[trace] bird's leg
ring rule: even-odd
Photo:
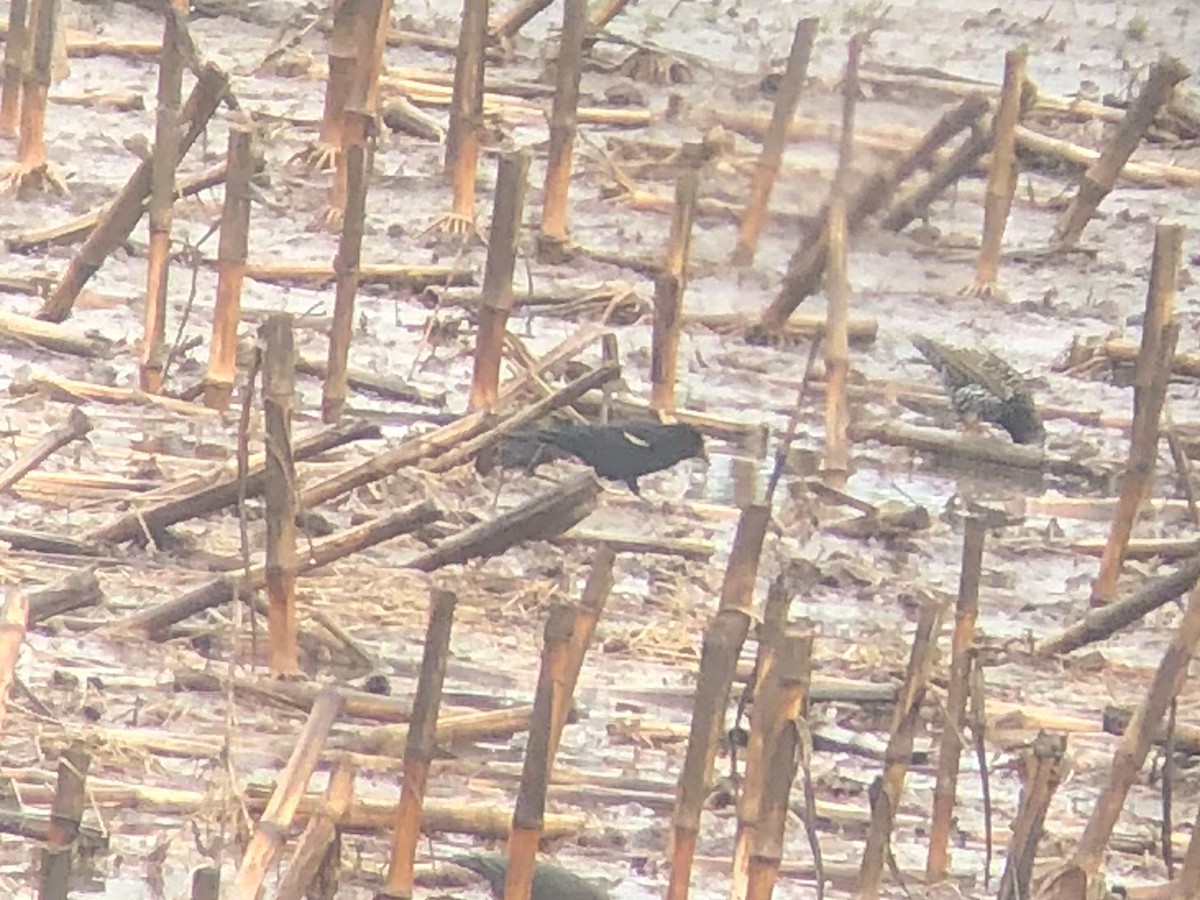
[[[976,419],[969,421],[963,421],[961,431],[963,437],[971,439],[980,439],[985,438],[988,434],[988,430],[985,424]]]
[[[530,475],[535,474],[536,467],[539,465],[546,453],[548,446],[546,442],[540,442],[537,447],[526,466],[526,473]]]
[[[306,229],[311,232],[336,232],[341,229],[344,218],[344,211],[340,207],[330,204],[314,217]]]
[[[499,500],[505,481],[505,473],[503,467],[497,466],[496,471],[497,477],[496,482],[496,486],[492,502],[492,511],[495,512],[498,508]]]
[[[968,296],[983,299],[994,299],[1003,300],[1008,298],[1008,292],[993,280],[983,280],[976,278],[971,285],[965,287],[959,292],[961,296]]]
[[[340,144],[317,140],[308,144],[289,159],[286,165],[296,167],[311,172],[319,172],[331,170],[336,168],[338,156],[341,151]]]
[[[438,217],[420,233],[419,237],[425,237],[431,235],[457,241],[463,244],[469,244],[474,243],[487,244],[472,217],[451,212]]]
[[[27,198],[33,193],[40,193],[48,190],[60,195],[68,194],[68,188],[65,180],[56,167],[45,160],[38,164],[17,163],[0,174],[0,193],[13,193],[22,199]]]
[[[960,412],[959,417],[962,434],[967,437],[980,438],[986,434],[986,429],[977,412],[969,409],[964,412]]]
[[[988,433],[984,424],[976,418],[963,421],[963,433],[968,436],[981,437]]]

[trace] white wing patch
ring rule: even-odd
[[[627,431],[622,431],[622,434],[627,441],[632,444],[644,448],[649,448],[650,444],[643,439]]]

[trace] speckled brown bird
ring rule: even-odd
[[[991,351],[954,347],[929,338],[914,335],[912,343],[930,365],[941,374],[945,388],[957,415],[968,424],[979,421],[991,422],[1003,428],[1016,444],[1043,444],[1045,439],[1045,431],[1031,395],[1020,373]]]

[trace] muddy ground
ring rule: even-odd
[[[760,572],[760,591],[788,561],[807,560],[821,577],[792,607],[816,627],[817,674],[887,682],[903,673],[918,601],[956,592],[961,522],[943,511],[967,498],[1030,515],[987,541],[980,640],[989,649],[988,700],[1052,710],[1077,720],[1067,749],[1073,771],[1054,799],[1043,855],[1069,853],[1104,783],[1116,739],[1100,731],[1100,710],[1137,703],[1179,613],[1168,606],[1119,636],[1057,663],[1034,662],[1022,648],[1084,614],[1097,560],[1070,552],[1072,540],[1107,534],[1107,516],[1045,516],[1054,497],[1114,497],[1113,488],[958,469],[900,448],[857,445],[848,491],[868,501],[915,500],[933,513],[931,529],[894,543],[837,536],[826,527],[846,512],[782,499]],[[229,780],[270,786],[301,725],[304,713],[238,699],[228,770],[218,751],[228,712],[223,695],[172,691],[178,670],[226,671],[226,617],[197,619],[164,644],[88,633],[88,628],[204,582],[210,555],[238,552],[238,524],[231,512],[177,528],[181,544],[169,551],[123,549],[100,560],[105,609],[31,632],[18,673],[42,707],[18,692],[9,706],[0,759],[15,784],[33,784],[53,768],[63,733],[93,736],[92,779],[204,792],[207,801],[171,809],[97,794],[95,810],[112,840],[81,896],[184,896],[191,868],[213,854],[231,871],[239,854],[221,848]],[[613,33],[677,52],[692,81],[664,87],[589,70],[583,77],[584,104],[603,107],[609,87],[634,87],[654,116],[647,130],[582,126],[572,193],[571,234],[580,246],[651,255],[663,251],[669,219],[604,197],[610,174],[598,149],[643,136],[672,145],[698,138],[728,110],[770,111],[758,83],[784,59],[797,15],[823,17],[801,114],[836,122],[845,40],[879,16],[868,64],[933,68],[996,85],[1006,49],[1029,47],[1028,74],[1047,95],[1124,98],[1162,52],[1195,61],[1200,50],[1200,12],[1187,4],[1047,3],[784,3],[641,0],[615,21]],[[638,776],[658,785],[657,800],[552,798],[552,811],[587,811],[586,831],[553,847],[553,858],[631,898],[659,895],[666,884],[664,841],[683,740],[626,739],[610,728],[619,721],[686,726],[702,630],[713,612],[736,518],[730,472],[743,447],[710,441],[712,460],[646,479],[645,500],[610,485],[585,529],[706,541],[715,551],[706,563],[630,553],[618,557],[616,585],[578,693],[587,716],[564,737],[562,764],[587,775]],[[973,276],[985,183],[973,177],[934,206],[927,226],[897,236],[868,230],[854,241],[849,265],[854,313],[879,320],[878,339],[851,354],[859,377],[937,385],[907,341],[912,332],[995,349],[1034,379],[1042,404],[1128,416],[1129,390],[1051,369],[1075,336],[1138,335],[1155,223],[1197,224],[1197,190],[1120,184],[1083,236],[1087,254],[1005,260],[1002,300],[960,295]],[[301,604],[328,614],[376,657],[396,696],[411,695],[431,584],[458,591],[460,608],[447,687],[463,705],[530,701],[545,610],[555,597],[578,597],[592,557],[587,546],[542,544],[427,576],[396,567],[420,545],[405,537],[301,579]],[[303,11],[279,3],[254,6],[252,20],[197,18],[192,27],[202,52],[231,72],[239,102],[264,125],[265,176],[252,214],[251,261],[330,262],[337,239],[306,227],[324,209],[328,177],[286,165],[315,135],[323,97],[324,40],[319,29],[302,38],[291,75],[256,71],[282,30],[294,35]],[[56,456],[44,470],[125,478],[84,490],[28,479],[0,507],[0,524],[77,534],[137,503],[136,491],[198,473],[232,457],[237,419],[88,404],[95,428],[86,447]],[[137,163],[123,144],[153,132],[155,69],[151,63],[104,55],[75,59],[56,96],[120,89],[145,95],[147,111],[120,113],[52,104],[47,124],[48,156],[70,184],[69,195],[0,200],[0,235],[81,215],[111,199]],[[836,149],[831,140],[793,143],[756,263],[741,271],[726,266],[737,228],[730,218],[702,218],[693,241],[688,311],[752,313],[771,300],[800,233],[796,217],[813,215],[825,197]],[[479,277],[485,251],[434,244],[422,231],[450,206],[439,143],[391,134],[380,140],[368,204],[366,262],[452,264]],[[692,327],[681,343],[680,405],[779,432],[792,406],[807,347],[763,348]],[[142,228],[93,278],[69,322],[114,342],[107,358],[88,361],[14,345],[2,350],[6,375],[44,374],[132,388],[146,274]],[[366,287],[359,294],[352,364],[406,377],[463,410],[470,376],[472,322],[432,349],[420,340],[432,312],[408,294]],[[428,497],[454,522],[492,513],[497,484],[468,467],[440,477],[409,469],[320,511],[338,526]],[[857,865],[876,762],[829,751],[814,759],[818,798],[845,808],[821,830],[827,864]],[[434,769],[430,796],[510,806],[523,736],[465,749]],[[173,273],[169,334],[201,340],[176,359],[168,388],[185,389],[204,375],[216,273],[205,266],[180,263]],[[1119,831],[1139,852],[1112,853],[1106,868],[1122,884],[1162,881],[1157,788],[1142,783],[1131,796]],[[1026,170],[1005,238],[1008,250],[1044,249],[1072,173]],[[584,261],[553,269],[525,256],[518,268],[518,290],[564,294],[620,280],[649,300],[653,285],[636,271]],[[384,424],[385,442],[364,442],[301,468],[308,479],[362,460],[412,431],[432,411],[354,394],[349,412]],[[965,757],[953,868],[961,895],[989,896],[981,878],[983,825],[975,763]],[[997,719],[990,759],[998,845],[1003,846],[1020,789],[1013,748],[1036,731]],[[893,845],[902,870],[923,869],[933,769],[911,772]],[[952,102],[867,88],[859,126],[927,128]],[[71,27],[98,37],[159,39],[161,23],[131,5],[70,5]],[[38,394],[5,400],[6,461],[65,418],[70,405]],[[1128,449],[1126,434],[1049,418],[1047,448],[1119,464]],[[247,281],[243,302],[250,320],[267,311],[328,315],[333,291]],[[734,817],[726,809],[706,817],[695,891],[712,898],[724,892]],[[557,7],[528,26],[498,77],[543,84]],[[369,897],[387,863],[379,833],[348,835],[344,897]],[[0,558],[5,585],[35,588],[89,562],[10,551]],[[396,1],[394,25],[438,37],[456,37],[457,3]],[[629,394],[648,397],[649,321],[616,327]],[[11,896],[33,896],[32,841],[6,836],[0,843],[0,886]],[[178,204],[174,236],[181,249],[197,245],[220,216],[220,190]],[[881,737],[888,711],[820,703],[813,724]],[[24,255],[0,252],[0,276],[60,275],[75,248],[59,247]],[[540,354],[579,327],[582,319],[516,315],[512,327]],[[305,664],[313,679],[358,682],[368,671],[313,640]],[[703,196],[744,198],[749,170],[728,160],[705,171]],[[854,407],[855,418],[933,422],[880,393]],[[391,46],[387,64],[451,73],[451,54]],[[319,429],[319,383],[301,378],[294,429],[299,436]],[[1043,122],[1053,135],[1098,148],[1109,128],[1098,121]],[[540,119],[497,119],[496,138],[526,147],[546,138]],[[119,736],[155,728],[195,742],[170,757]],[[223,155],[227,120],[217,122],[184,165],[195,172]],[[1200,149],[1157,143],[1134,157],[1200,169]],[[362,771],[360,795],[389,803],[398,795],[396,771]],[[1186,276],[1176,306],[1184,322],[1180,350],[1194,349],[1197,293]],[[1185,841],[1198,796],[1186,774],[1176,790],[1176,842]],[[480,843],[463,835],[435,835],[420,848],[423,863]],[[822,449],[820,395],[807,401],[798,446]],[[1200,416],[1193,384],[1176,383],[1169,398],[1176,423]],[[497,502],[505,509],[546,485],[510,475]],[[1140,536],[1186,534],[1179,517],[1145,517]],[[527,222],[537,223],[545,148],[533,164]],[[480,215],[486,222],[495,167],[490,153],[480,164]],[[788,860],[803,869],[810,859],[802,827],[792,822]],[[780,881],[782,896],[811,897],[812,885],[797,873]],[[298,331],[301,352],[324,357],[322,332]],[[334,742],[350,748],[366,722],[343,721]],[[1137,586],[1158,562],[1130,563],[1122,587]],[[38,298],[8,294],[5,309],[33,314]],[[1164,447],[1157,494],[1176,496]],[[860,151],[855,168],[865,173],[891,157]],[[645,175],[636,186],[669,197],[673,186]],[[629,48],[601,44],[597,57],[618,63]],[[669,93],[683,97],[683,115],[665,121]],[[1191,720],[1197,694],[1185,687],[1180,720]],[[748,160],[758,145],[739,135],[736,153]],[[816,296],[800,312],[823,311]]]

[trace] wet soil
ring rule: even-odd
[[[1094,486],[956,468],[905,449],[857,445],[848,492],[871,502],[916,501],[932,511],[933,527],[904,541],[852,540],[827,528],[845,512],[783,496],[760,570],[759,597],[781,566],[804,560],[819,577],[792,606],[816,631],[817,674],[891,683],[903,674],[920,600],[953,597],[958,585],[962,502],[984,502],[1031,514],[987,541],[979,623],[990,701],[1050,709],[1083,722],[1069,740],[1072,773],[1054,798],[1043,855],[1069,853],[1104,785],[1116,740],[1099,729],[1102,709],[1138,703],[1179,613],[1169,606],[1118,636],[1060,662],[1034,662],[1022,648],[1084,614],[1097,560],[1071,552],[1071,541],[1107,534],[1107,518],[1040,514],[1055,497],[1112,497]],[[996,85],[1006,49],[1029,47],[1028,74],[1046,94],[1124,98],[1162,52],[1193,61],[1200,53],[1200,12],[1189,4],[924,2],[787,3],[642,0],[615,21],[612,33],[675,51],[691,82],[656,86],[590,70],[583,77],[584,104],[603,105],[608,87],[634,88],[653,115],[646,130],[582,126],[571,207],[572,240],[583,247],[654,256],[665,248],[669,217],[606,199],[607,153],[634,137],[674,144],[697,139],[728,110],[770,111],[758,83],[784,59],[797,15],[823,17],[801,114],[836,122],[846,39],[878,17],[869,64],[933,68]],[[659,786],[652,799],[554,799],[552,810],[587,812],[585,834],[551,848],[557,861],[610,882],[615,898],[655,897],[666,886],[665,841],[703,630],[715,607],[737,516],[731,471],[746,449],[713,440],[709,467],[690,464],[646,480],[645,500],[611,485],[585,529],[707,541],[715,551],[707,563],[628,553],[618,557],[616,584],[578,692],[584,716],[564,737],[562,765],[596,776],[637,776]],[[228,623],[215,614],[158,643],[91,632],[82,618],[31,632],[17,674],[46,709],[15,695],[0,744],[6,774],[53,769],[51,734],[92,734],[93,778],[206,792],[212,801],[180,815],[144,811],[132,801],[96,804],[113,849],[95,861],[95,881],[75,896],[185,896],[189,870],[229,838],[221,802],[227,776],[268,787],[294,742],[303,714],[237,700],[229,765],[202,747],[177,759],[142,751],[110,737],[135,726],[215,741],[227,731],[224,695],[171,690],[180,669],[226,670]],[[1130,390],[1051,368],[1076,336],[1138,335],[1156,223],[1199,224],[1197,190],[1120,184],[1083,235],[1087,254],[1006,258],[1002,300],[967,297],[982,223],[983,180],[974,177],[934,205],[927,226],[896,236],[867,229],[851,246],[852,313],[878,319],[878,339],[852,351],[856,378],[937,385],[908,342],[912,332],[995,350],[1032,378],[1043,405],[1129,415]],[[427,576],[397,567],[420,545],[402,538],[301,579],[302,607],[327,613],[374,655],[398,697],[413,691],[431,585],[461,596],[447,686],[466,705],[529,702],[535,687],[542,623],[553,599],[578,597],[592,557],[585,545],[540,544]],[[254,23],[222,17],[192,23],[201,51],[231,72],[239,102],[263,122],[266,167],[252,215],[251,260],[284,263],[330,262],[337,238],[306,227],[324,209],[329,178],[287,165],[315,136],[323,95],[324,38],[314,30],[298,46],[311,60],[290,77],[258,70],[294,7],[267,3]],[[2,236],[85,213],[112,199],[137,162],[123,144],[153,132],[156,69],[148,62],[101,56],[75,59],[55,95],[119,89],[144,94],[149,110],[123,113],[51,104],[47,153],[71,186],[69,195],[0,201]],[[825,198],[837,148],[831,140],[793,143],[755,265],[739,271],[726,265],[737,229],[732,218],[703,217],[693,239],[688,311],[755,313],[771,300],[800,235],[796,217],[812,216]],[[45,470],[175,481],[233,455],[237,419],[89,404],[95,428],[86,447],[53,458]],[[450,206],[439,143],[393,134],[380,139],[368,204],[366,262],[451,264],[480,276],[485,250],[434,244],[422,231]],[[781,432],[791,409],[808,349],[756,346],[691,327],[681,342],[680,406]],[[403,376],[465,408],[473,334],[470,320],[432,348],[420,339],[432,314],[444,323],[465,313],[431,309],[406,293],[365,287],[358,297],[352,365]],[[76,306],[70,323],[114,342],[110,358],[82,360],[19,346],[2,349],[3,371],[134,386],[145,277],[144,232],[140,226],[126,250],[105,261]],[[178,527],[180,546],[170,551],[122,550],[98,567],[107,607],[90,622],[115,618],[207,580],[204,555],[238,553],[237,520],[230,513]],[[514,505],[546,484],[510,474],[501,487],[468,467],[440,477],[409,469],[322,510],[337,526],[429,497],[456,523]],[[27,480],[0,507],[0,524],[77,534],[138,502],[124,487],[86,490]],[[875,761],[827,751],[813,759],[818,798],[849,807],[821,833],[827,864],[858,865]],[[524,736],[457,750],[433,770],[430,796],[511,805]],[[170,333],[200,344],[176,355],[168,386],[179,390],[204,376],[216,272],[181,259],[172,274]],[[1071,177],[1028,169],[1022,176],[1005,240],[1008,251],[1044,249]],[[1160,881],[1157,789],[1143,781],[1131,795],[1119,831],[1146,853],[1112,853],[1106,870],[1125,885]],[[952,867],[963,896],[990,896],[983,883],[982,806],[975,763],[965,756]],[[565,267],[539,266],[527,252],[518,269],[518,292],[566,293],[621,280],[649,299],[653,285],[635,271],[580,259]],[[348,413],[380,421],[386,436],[300,467],[303,479],[322,477],[408,435],[429,411],[355,393]],[[997,844],[1004,844],[1021,788],[1014,750],[1036,730],[997,719],[989,748]],[[951,103],[869,87],[859,110],[860,128],[928,128]],[[893,844],[902,870],[923,869],[933,769],[911,771]],[[37,394],[5,400],[6,461],[66,417],[68,405]],[[727,808],[705,816],[695,890],[705,898],[724,894],[735,819]],[[99,36],[158,40],[156,18],[120,3],[69,8],[74,28]],[[249,321],[268,311],[329,314],[333,291],[246,281],[243,303]],[[528,25],[500,77],[545,85],[557,8]],[[1126,434],[1049,418],[1047,448],[1122,462]],[[221,197],[217,190],[177,205],[174,241],[213,258]],[[348,835],[344,897],[369,897],[386,865],[385,835]],[[648,397],[650,329],[648,320],[616,327],[629,394]],[[456,36],[456,3],[397,0],[394,24],[444,39]],[[737,136],[736,155],[704,172],[704,196],[743,199],[754,142]],[[888,711],[827,702],[813,707],[813,725],[885,735]],[[34,587],[83,563],[13,552],[1,557],[6,585]],[[32,897],[29,840],[0,839],[0,889]],[[61,274],[75,247],[0,255],[0,275]],[[577,329],[579,320],[517,314],[512,327],[539,354]],[[365,672],[315,639],[306,643],[309,676],[358,684]],[[932,422],[881,391],[855,404],[855,418]],[[511,115],[492,122],[503,142],[534,147],[546,139],[540,117]],[[388,65],[451,73],[452,55],[405,46],[388,48]],[[1190,259],[1176,307],[1184,322],[1180,349],[1193,350],[1197,295]],[[1134,157],[1200,169],[1200,150],[1176,143],[1145,146]],[[220,159],[231,114],[215,124],[184,166],[194,172]],[[1045,123],[1052,134],[1098,148],[1111,127],[1096,121]],[[319,428],[319,383],[300,379],[295,433]],[[807,399],[797,446],[819,453],[823,446],[820,395]],[[359,795],[390,803],[398,796],[397,772],[363,770]],[[1169,391],[1174,421],[1190,425],[1200,415],[1194,384],[1177,383]],[[435,835],[420,848],[422,863],[479,843],[467,836]],[[1176,841],[1185,841],[1196,795],[1186,774],[1176,793]],[[674,725],[673,740],[625,739],[614,725]],[[1138,536],[1187,534],[1179,518],[1145,516]],[[535,155],[526,220],[538,222],[545,153]],[[802,826],[791,823],[786,857],[802,869],[810,860]],[[495,168],[492,152],[480,163],[480,217],[486,222]],[[787,874],[776,888],[785,897],[812,897],[812,882]],[[296,335],[303,354],[324,357],[325,335],[313,328]],[[1130,563],[1122,587],[1137,586],[1158,563]],[[352,748],[362,722],[339,723],[333,742]],[[1177,496],[1164,449],[1157,495]],[[33,314],[38,298],[10,294],[7,309]],[[855,170],[868,172],[889,157],[863,149]],[[670,197],[672,183],[644,176],[637,187]],[[1185,686],[1179,719],[1189,721],[1198,696]],[[601,44],[597,57],[619,62],[630,48]],[[682,115],[666,117],[670,94],[682,98]],[[800,312],[822,312],[819,295]]]

